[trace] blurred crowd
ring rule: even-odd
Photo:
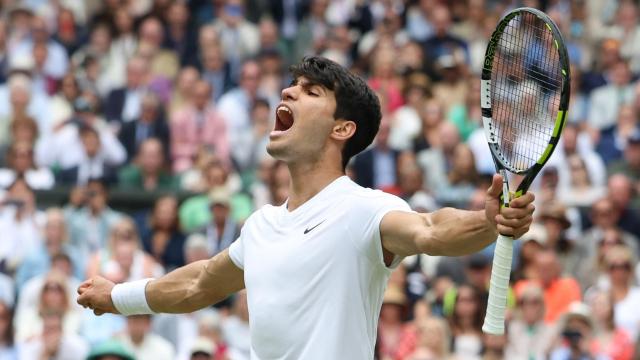
[[[185,264],[212,256],[231,245],[248,214],[266,204],[280,204],[287,198],[289,175],[286,166],[268,156],[265,149],[281,90],[292,81],[286,68],[306,55],[323,55],[362,75],[379,95],[384,117],[375,143],[351,162],[346,172],[359,184],[399,195],[418,211],[433,211],[446,206],[481,210],[494,167],[481,125],[479,77],[487,41],[502,14],[520,5],[544,9],[562,30],[571,61],[571,102],[562,142],[532,187],[538,208],[532,230],[515,243],[506,335],[483,335],[482,329],[493,248],[468,257],[451,258],[422,255],[406,258],[391,278],[381,309],[376,355],[379,360],[476,359],[633,359],[640,346],[640,268],[637,261],[640,245],[640,27],[638,2],[623,0],[451,0],[1,0],[0,21],[0,360],[77,359],[202,360],[249,359],[250,345],[246,294],[242,292],[215,306],[189,315],[95,316],[75,303],[75,288],[87,276],[101,275],[117,282],[156,277]],[[122,206],[143,194],[152,194],[140,207]],[[62,194],[64,201],[52,201],[48,194]]]

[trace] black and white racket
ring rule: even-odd
[[[507,207],[511,198],[520,196],[525,193],[556,147],[564,124],[569,103],[569,86],[570,72],[568,55],[560,32],[555,24],[544,12],[531,8],[518,8],[506,14],[499,22],[487,46],[481,79],[481,98],[482,116],[485,133],[497,171],[504,177],[502,198],[503,206]],[[513,237],[499,235],[494,254],[487,311],[483,327],[484,332],[494,334],[504,334],[504,322],[512,261]],[[510,193],[508,172],[512,174],[512,186],[519,180],[515,193]]]

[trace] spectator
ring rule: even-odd
[[[526,359],[539,360],[546,359],[552,347],[556,337],[556,331],[553,325],[544,323],[545,304],[544,303],[543,290],[538,285],[530,284],[522,289],[517,296],[518,300],[513,319],[509,321],[508,344],[506,351],[506,358],[511,359]]]
[[[7,360],[12,360],[17,359],[17,350],[14,343],[13,324],[13,309],[3,298],[0,302],[0,359]]]
[[[115,167],[121,165],[126,159],[126,151],[114,135],[112,130],[99,116],[97,106],[89,96],[81,96],[74,103],[74,114],[71,118],[57,126],[50,137],[43,136],[41,141],[36,144],[36,162],[43,166],[58,167],[64,170],[76,168],[80,169],[81,164],[88,166],[88,160],[96,161],[95,167],[101,163],[109,167]],[[77,180],[71,170],[67,175],[71,178],[67,181]],[[83,140],[90,142],[84,143],[81,139],[82,132],[89,137]],[[81,181],[86,181],[85,177],[80,177]],[[93,171],[100,171],[92,166]],[[85,167],[83,171],[88,171]],[[88,144],[92,147],[87,148]]]
[[[35,277],[43,275],[50,271],[53,258],[60,254],[64,254],[72,260],[72,273],[77,278],[82,278],[83,274],[83,259],[79,257],[77,250],[68,244],[68,238],[64,213],[61,209],[55,208],[49,208],[46,212],[46,221],[44,227],[43,236],[44,240],[41,246],[30,250],[24,261],[18,269],[15,277],[18,288],[24,288],[27,281]]]
[[[231,314],[222,322],[222,328],[223,336],[226,340],[228,345],[228,356],[232,359],[250,359],[250,344],[249,323],[246,291],[239,291],[236,295],[233,301],[233,305],[231,310]]]
[[[150,138],[155,138],[159,140],[168,159],[170,140],[170,131],[158,97],[150,92],[142,94],[140,117],[133,121],[124,124],[119,133],[119,140],[127,152],[127,162],[131,160],[139,150],[141,143]]]
[[[8,188],[2,200],[0,210],[0,233],[3,234],[3,240],[0,244],[0,267],[5,273],[12,274],[15,272],[31,249],[38,248],[42,242],[40,232],[44,223],[44,214],[36,209],[35,196],[32,190],[24,178],[17,178]]]
[[[60,314],[53,313],[49,314],[43,314],[42,321],[42,330],[38,336],[28,341],[21,347],[19,360],[43,359],[54,359],[83,360],[86,358],[89,348],[86,342],[75,334],[69,333],[63,331],[63,318]]]
[[[171,121],[171,156],[174,172],[182,172],[192,167],[196,155],[200,147],[209,147],[226,166],[230,166],[230,135],[227,126],[218,109],[214,108],[211,102],[211,86],[206,82],[201,80],[194,84],[194,94],[193,105],[175,114]]]
[[[46,75],[50,76],[54,79],[61,79],[67,71],[69,62],[67,53],[64,47],[50,37],[48,25],[43,17],[33,16],[31,22],[30,36],[19,43],[16,47],[11,50],[11,57],[30,56],[35,46],[40,44],[45,45],[48,54],[44,69]]]
[[[594,336],[595,340],[594,342],[593,351],[597,353],[602,353],[607,356],[612,360],[628,360],[632,359],[634,348],[628,333],[624,330],[616,326],[614,322],[615,314],[611,294],[604,291],[600,291],[595,293],[591,294],[589,304],[593,316],[595,331]]]
[[[178,72],[179,64],[179,59],[175,52],[161,48],[164,41],[164,32],[162,22],[157,17],[151,16],[143,20],[138,29],[138,43],[137,54],[141,57],[148,59],[150,81],[158,83],[173,81]]]
[[[50,169],[43,167],[37,167],[34,160],[33,144],[26,141],[14,141],[8,150],[6,164],[7,168],[0,168],[0,188],[6,188],[16,181],[17,178],[24,178],[31,189],[38,190],[44,190],[51,189],[54,185],[54,176]]]
[[[640,188],[640,181],[638,181],[639,186],[635,186],[631,179],[627,176],[623,174],[612,174],[608,180],[608,195],[611,200],[614,207],[614,211],[619,214],[619,219],[617,224],[621,229],[634,235],[635,237],[640,238],[640,224],[637,220],[640,216],[640,214],[637,209],[633,208],[631,202],[636,193],[636,189]]]
[[[402,79],[397,72],[395,66],[395,48],[389,45],[384,46],[380,46],[372,53],[372,74],[368,81],[369,86],[386,100],[386,108],[381,109],[383,113],[390,114],[394,112],[404,104],[404,99],[402,95]]]
[[[23,72],[14,72],[9,74],[7,83],[0,88],[0,145],[7,146],[10,142],[10,138],[8,138],[9,130],[13,121],[27,117],[35,119],[38,126],[38,133],[43,137],[49,135],[51,131],[51,120],[47,111],[42,111],[48,108],[49,101],[45,94],[35,91],[33,87],[31,78]]]
[[[572,224],[567,215],[568,211],[564,205],[558,202],[549,202],[545,203],[539,214],[540,223],[544,226],[546,235],[545,243],[545,247],[554,251],[556,254],[563,272],[576,277],[588,252],[582,243],[577,240],[570,237],[569,231]]]
[[[213,24],[220,37],[220,43],[227,58],[231,65],[233,77],[235,78],[239,72],[240,64],[245,60],[257,54],[259,47],[259,32],[257,27],[253,24],[245,19],[243,15],[245,5],[243,0],[226,0],[221,8],[221,12],[217,19]]]
[[[103,147],[100,134],[95,128],[89,125],[80,125],[78,131],[78,135],[82,145],[81,156],[75,165],[60,171],[57,176],[57,182],[61,184],[70,185],[77,185],[86,184],[91,178],[103,178],[106,182],[110,183],[114,182],[116,176],[114,167],[105,159]]]
[[[481,329],[484,312],[482,299],[480,290],[468,284],[463,284],[453,291],[454,300],[449,310],[446,310],[452,334],[452,353],[455,357],[466,358],[471,358],[479,356],[482,349],[482,331]]]
[[[373,146],[355,157],[353,164],[353,169],[355,173],[355,180],[360,186],[378,189],[389,189],[395,186],[397,182],[397,175],[396,171],[397,165],[398,152],[390,148],[388,143],[390,128],[389,120],[382,120],[380,126],[379,131],[375,139]]]
[[[68,57],[71,57],[80,47],[82,39],[82,29],[77,20],[76,15],[73,10],[64,7],[59,10],[56,19],[56,32],[53,36],[54,41],[55,41],[65,48]],[[84,9],[81,9],[76,8],[82,17],[84,14]],[[82,4],[82,2],[76,2],[76,4]],[[84,6],[80,5],[81,8]]]
[[[235,159],[236,167],[242,172],[255,168],[258,162],[265,157],[269,156],[266,151],[266,145],[269,139],[269,132],[274,128],[271,108],[267,100],[258,98],[252,105],[251,118],[252,131],[240,134],[235,145],[239,147],[235,152]]]
[[[145,251],[154,257],[156,261],[163,265],[166,270],[170,271],[185,264],[184,250],[185,244],[185,236],[181,231],[178,216],[178,201],[173,195],[165,195],[157,199],[150,214],[146,214],[139,217],[138,222],[138,227],[140,230],[142,245]]]
[[[435,142],[431,144],[431,148],[418,152],[417,157],[418,162],[423,171],[425,182],[425,188],[433,192],[437,195],[439,194],[443,195],[442,191],[446,190],[450,183],[447,177],[446,169],[451,168],[453,163],[456,161],[455,151],[460,141],[458,132],[454,125],[450,123],[440,123],[432,134],[439,136],[437,140],[431,139]]]
[[[429,67],[428,74],[437,80],[441,77],[434,66],[438,58],[444,55],[461,52],[465,63],[468,63],[467,45],[464,41],[451,33],[451,13],[447,7],[442,5],[434,7],[429,17],[433,27],[433,31],[432,35],[422,42],[425,58]]]
[[[417,324],[418,334],[418,340],[416,349],[405,358],[408,360],[435,359],[448,359],[450,351],[449,346],[451,342],[451,337],[449,327],[445,321],[436,317],[430,317],[423,320]]]
[[[209,83],[212,89],[211,93],[213,102],[218,101],[222,95],[232,88],[235,84],[231,75],[231,69],[229,63],[227,62],[221,46],[217,44],[212,44],[200,49],[200,60],[202,64],[202,78]]]
[[[90,352],[86,360],[136,360],[134,356],[125,347],[121,342],[114,339],[110,339],[102,342],[93,347]]]
[[[259,91],[259,87],[261,78],[261,69],[256,61],[249,60],[242,64],[239,79],[239,86],[230,90],[222,96],[217,104],[219,113],[223,114],[226,124],[227,134],[232,151],[235,151],[236,140],[246,131],[250,131],[251,123],[250,114],[251,106],[258,97],[266,98],[274,108],[276,103],[273,98],[266,97]],[[233,116],[228,115],[233,113]],[[234,153],[231,154],[235,157]]]
[[[551,324],[557,320],[568,308],[572,302],[581,300],[582,296],[579,285],[575,279],[571,277],[561,277],[562,268],[560,266],[557,256],[553,250],[547,248],[540,251],[535,259],[536,277],[531,280],[522,280],[517,282],[514,288],[516,293],[520,293],[525,287],[531,284],[537,284],[543,289],[544,295],[544,301],[546,310],[544,320],[546,324]]]
[[[86,257],[99,249],[104,249],[107,244],[107,239],[112,228],[122,215],[108,206],[108,193],[105,183],[100,179],[92,179],[84,186],[75,187],[71,192],[70,203],[65,209],[66,217],[68,225],[69,235],[71,245],[79,249],[81,256]]]
[[[127,317],[127,332],[116,337],[119,340],[127,347],[131,349],[137,360],[170,360],[175,359],[175,351],[173,347],[168,341],[157,335],[151,332],[151,315],[135,315]]]
[[[575,359],[592,359],[601,360],[608,359],[603,354],[592,350],[594,342],[593,334],[595,330],[589,307],[583,303],[575,302],[570,307],[561,320],[561,334],[562,336],[560,344],[551,352],[549,359],[552,360]]]
[[[168,107],[167,111],[169,119],[172,119],[175,113],[183,109],[184,107],[189,105],[193,98],[193,84],[199,80],[200,75],[198,70],[194,67],[187,66],[187,67],[182,68],[178,75]],[[214,86],[214,92],[216,87]]]
[[[632,98],[634,90],[631,81],[631,74],[627,62],[621,60],[613,65],[608,75],[611,79],[611,83],[595,89],[591,94],[590,103],[590,108],[588,116],[588,124],[596,129],[602,130],[615,124],[615,120],[621,105],[630,102]]]
[[[14,324],[16,333],[15,337],[17,341],[25,341],[41,333],[46,329],[46,323],[47,315],[56,314],[60,317],[62,329],[65,335],[69,335],[76,334],[80,325],[80,308],[74,305],[73,298],[69,297],[68,284],[66,280],[66,276],[60,272],[53,270],[46,275],[45,280],[40,292],[37,304],[33,307],[22,307],[17,310]]]
[[[105,118],[107,122],[112,123],[123,124],[139,118],[141,113],[142,105],[142,95],[149,85],[150,79],[150,64],[146,59],[140,56],[135,56],[128,60],[126,67],[126,86],[112,90],[108,95],[105,101]]]
[[[119,182],[119,187],[130,190],[159,191],[172,191],[176,186],[176,180],[170,172],[165,160],[165,153],[162,142],[156,138],[147,138],[140,144],[137,155],[133,163],[121,169],[118,174]]]
[[[151,277],[159,277],[164,273],[162,266],[142,250],[140,241],[135,224],[130,218],[124,217],[114,224],[110,234],[109,242],[106,247],[99,250],[92,255],[87,270],[87,278],[98,275],[106,277],[117,283],[138,280]]]
[[[619,109],[616,123],[609,127],[602,129],[599,133],[599,140],[596,149],[606,163],[610,164],[622,160],[624,152],[630,139],[635,136],[635,133],[639,131],[637,121],[637,111],[631,104],[622,104]],[[636,92],[640,91],[640,86],[636,86]]]
[[[608,277],[608,283],[604,287],[609,285],[613,300],[614,306],[614,320],[615,326],[624,329],[629,335],[634,343],[637,340],[640,329],[640,314],[634,310],[640,300],[640,289],[634,283],[635,256],[628,248],[622,245],[618,245],[609,249],[605,256],[605,261]]]
[[[541,224],[537,223],[533,223],[527,233],[520,237],[520,244],[517,264],[514,269],[513,274],[514,281],[526,279],[532,279],[536,278],[535,260],[538,254],[538,252],[546,246],[547,234],[545,227]]]
[[[196,38],[193,24],[190,17],[189,9],[186,3],[177,1],[171,2],[162,15],[166,24],[163,47],[172,50],[178,56],[181,66],[190,65],[194,66],[197,62],[197,49]]]
[[[59,90],[56,94],[52,96],[50,104],[51,114],[51,124],[54,129],[66,121],[74,115],[74,104],[76,100],[80,95],[80,90],[78,81],[74,73],[70,72],[65,75],[61,80]]]
[[[236,240],[240,234],[240,228],[231,216],[231,194],[224,188],[213,188],[209,194],[209,206],[211,213],[211,221],[202,229],[198,231],[206,236],[210,256],[214,256],[230,246],[232,242]]]
[[[309,7],[310,11],[302,20],[298,25],[298,29],[295,35],[293,47],[293,53],[291,59],[300,59],[304,56],[320,52],[325,47],[325,43],[329,33],[329,25],[326,20],[325,16],[329,2],[328,0],[312,0]]]
[[[189,360],[214,360],[214,356],[216,353],[216,347],[214,343],[210,340],[204,337],[200,337],[193,343],[195,344],[191,347]]]

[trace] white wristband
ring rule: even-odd
[[[127,316],[132,315],[149,314],[153,314],[155,313],[149,306],[146,300],[145,289],[149,281],[154,280],[150,278],[118,284],[114,286],[111,292],[112,301],[116,309],[123,315]]]

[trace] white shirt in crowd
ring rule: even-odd
[[[389,274],[401,260],[397,257],[389,268],[384,264],[379,225],[384,215],[393,210],[410,211],[409,204],[394,196],[380,191],[362,188],[344,176],[335,180],[312,198],[293,211],[288,211],[286,203],[278,207],[266,205],[246,220],[239,239],[230,246],[230,257],[237,266],[243,269],[250,317],[251,347],[252,359],[373,359],[378,317]]]

